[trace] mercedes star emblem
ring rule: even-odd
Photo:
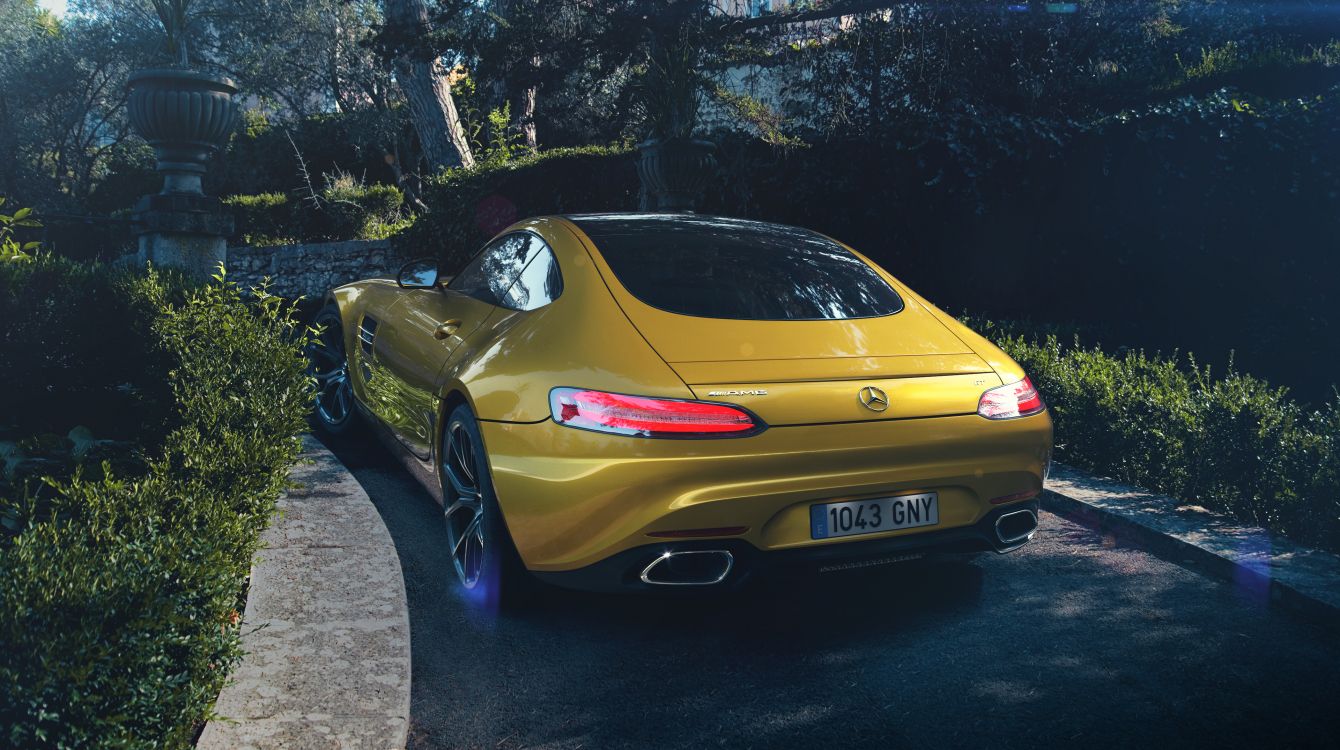
[[[862,405],[871,410],[877,412],[884,412],[889,406],[889,402],[888,397],[882,389],[876,387],[868,386],[862,388],[859,392],[858,396]]]

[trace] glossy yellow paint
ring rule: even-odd
[[[579,568],[626,549],[655,542],[649,532],[747,525],[743,538],[762,550],[842,543],[922,532],[924,528],[822,541],[810,540],[809,505],[814,502],[935,491],[940,492],[940,530],[973,524],[992,508],[989,499],[1041,487],[1042,472],[1051,444],[1051,421],[1046,414],[995,423],[974,415],[941,418],[773,428],[750,438],[714,440],[638,440],[567,428],[549,421],[533,424],[481,423],[481,429],[493,467],[493,478],[512,536],[528,568],[553,572]]]
[[[989,498],[1039,489],[1052,442],[1049,414],[996,422],[974,414],[984,390],[1023,379],[1023,372],[1008,356],[876,267],[903,298],[906,308],[893,316],[851,321],[722,321],[678,315],[648,307],[622,287],[590,240],[570,221],[553,217],[523,221],[505,231],[531,231],[545,240],[560,263],[564,292],[551,304],[529,312],[507,311],[444,289],[409,291],[383,281],[358,282],[332,293],[342,309],[355,396],[418,456],[434,461],[444,409],[461,398],[479,418],[500,505],[526,566],[538,571],[574,570],[631,547],[652,543],[649,532],[746,525],[743,538],[763,550],[850,542],[852,537],[818,541],[809,539],[808,505],[815,502],[937,490],[941,499],[939,530],[971,524],[990,510]],[[550,420],[549,391],[558,386],[735,403],[757,414],[770,428],[752,437],[698,440],[632,438],[561,427]],[[863,408],[856,395],[863,386],[881,387],[891,397],[887,412]],[[369,357],[361,350],[357,329],[365,314],[380,320],[375,349]],[[447,320],[462,321],[450,339],[438,340],[432,333]],[[920,533],[922,528],[854,538],[864,539]]]

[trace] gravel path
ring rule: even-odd
[[[330,444],[375,502],[395,541],[404,571],[411,618],[413,669],[410,748],[494,748],[900,748],[1082,746],[1328,746],[1340,732],[1340,636],[1266,609],[1259,593],[1218,582],[1134,549],[1116,547],[1089,529],[1044,513],[1038,541],[1011,555],[986,557],[970,565],[906,565],[752,590],[730,597],[672,600],[543,591],[528,612],[498,619],[473,611],[451,593],[444,535],[437,506],[371,438]]]

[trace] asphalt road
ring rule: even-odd
[[[958,565],[904,565],[772,586],[727,597],[667,600],[542,590],[525,613],[499,617],[478,612],[453,594],[439,509],[371,438],[331,444],[377,505],[397,545],[407,587],[412,632],[413,672],[410,748],[518,748],[903,748],[1083,746],[1116,747],[1335,747],[1340,735],[1340,635],[1267,609],[1260,593],[1215,580],[1128,547],[1054,515],[1044,514],[1037,541],[1016,553]]]

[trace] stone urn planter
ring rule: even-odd
[[[667,211],[690,211],[703,192],[715,169],[715,144],[708,141],[685,138],[650,139],[638,145],[637,173],[644,189],[644,210]]]
[[[234,97],[238,89],[231,80],[203,73],[178,69],[148,69],[133,73],[129,79],[128,110],[132,126],[155,149],[158,171],[164,174],[163,194],[202,194],[201,181],[208,160],[226,141],[238,121],[238,106]]]
[[[135,209],[140,261],[179,269],[199,279],[209,279],[226,260],[226,239],[233,229],[232,216],[222,210],[218,199],[203,195],[201,180],[210,157],[224,144],[238,122],[237,88],[230,79],[182,69],[148,69],[131,74],[128,83],[128,110],[132,127],[155,149],[157,170],[165,176],[161,192],[143,197]]]

